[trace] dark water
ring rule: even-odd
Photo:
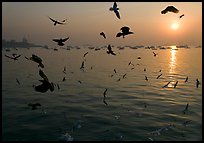
[[[12,49],[9,53],[2,49],[2,139],[5,141],[9,140],[16,141],[56,141],[60,140],[89,141],[112,141],[116,140],[131,141],[148,141],[152,140],[177,141],[183,140],[188,141],[202,140],[202,48],[192,48],[187,49],[181,48],[177,50],[167,49],[159,49],[155,50],[147,49],[133,49],[127,48],[120,50],[115,47],[113,49],[117,55],[113,56],[106,53],[106,49],[97,50],[85,48],[68,50],[64,49],[60,49],[57,51],[39,48],[33,48],[27,49],[19,48],[18,50]],[[41,77],[38,75],[39,69],[43,69],[49,80],[59,85],[60,89],[55,86],[53,93],[49,90],[45,93],[36,92],[32,85],[39,85]],[[25,56],[30,57],[33,53],[42,58],[45,66],[44,68],[39,68],[35,62],[26,60]],[[27,104],[37,102],[44,107],[33,111]],[[4,54],[11,55],[14,53],[21,54],[21,57],[16,61],[5,57]],[[107,106],[103,101],[103,93],[107,89],[106,98]],[[84,71],[79,68],[84,60],[85,66]],[[197,89],[195,83],[197,78],[201,83]],[[188,103],[188,108],[184,115],[183,111]],[[165,88],[162,87],[170,81],[172,82]],[[159,53],[155,58],[152,52]],[[66,67],[66,74],[62,72],[64,67]],[[20,81],[20,86],[16,81],[16,77]],[[89,52],[84,58],[82,54]],[[188,76],[188,82],[184,82],[187,76]],[[176,88],[173,87],[178,80]],[[144,80],[147,75],[148,81]],[[133,64],[128,65],[129,61]],[[62,81],[65,76],[66,80]],[[113,69],[116,69],[116,74]],[[156,79],[161,74],[160,78]],[[136,58],[141,57],[141,59]]]

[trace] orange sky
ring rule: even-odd
[[[68,36],[71,38],[64,44],[69,45],[79,45],[89,44],[98,46],[110,44],[117,45],[181,45],[185,44],[192,45],[202,45],[202,2],[117,2],[119,10],[122,19],[118,19],[112,11],[108,11],[114,2],[35,2],[2,2],[2,39],[21,41],[23,36],[25,36],[32,42],[39,44],[52,46],[56,44],[52,39],[57,38],[64,38]],[[122,26],[128,26],[134,33],[133,35],[129,35],[124,38],[116,36]],[[172,5],[179,9],[179,13],[173,13],[161,14],[161,11],[169,5]],[[61,25],[53,26],[53,22],[48,19],[48,16],[58,20],[67,19],[67,25]],[[98,34],[103,31],[106,35],[108,39],[104,39]],[[173,23],[178,25],[178,29],[172,29],[172,25]],[[183,14],[186,15],[180,19],[179,16]]]

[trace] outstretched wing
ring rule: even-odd
[[[115,13],[118,18],[120,19],[120,14],[118,10],[114,10]]]
[[[22,55],[19,55],[15,57],[16,59],[20,57]]]
[[[113,7],[113,9],[117,9],[117,4],[118,3],[114,2]]]
[[[4,56],[11,59],[13,59],[13,58],[7,55]]]
[[[68,37],[66,38],[61,40],[61,42],[64,42],[70,38]]]
[[[55,20],[50,17],[49,18],[50,20],[54,22],[56,22],[56,20]]]

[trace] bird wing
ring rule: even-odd
[[[55,22],[57,21],[49,17],[50,20],[54,22]]]
[[[20,57],[22,55],[19,55],[15,57],[16,59]]]
[[[118,3],[114,2],[113,7],[114,10],[117,9],[117,4]]]
[[[39,74],[45,81],[49,82],[48,78],[47,77],[42,70],[39,70]]]
[[[118,18],[120,19],[120,14],[118,10],[114,10],[115,13]]]
[[[55,22],[58,24],[65,24],[65,23],[57,21]]]
[[[116,37],[119,37],[123,35],[123,33],[119,33],[121,32],[117,33]]]
[[[70,38],[68,37],[66,38],[61,40],[61,42],[64,42]]]
[[[173,6],[169,6],[165,9],[168,13],[168,11],[171,12],[178,13],[180,11]]]
[[[14,58],[7,55],[4,56],[11,59],[12,59]]]

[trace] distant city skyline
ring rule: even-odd
[[[117,18],[114,12],[108,9],[113,6],[113,2],[2,2],[2,40],[11,40],[22,41],[23,36],[27,38],[29,42],[42,45],[55,46],[59,46],[51,39],[70,37],[65,43],[65,45],[75,45],[79,46],[88,44],[91,45],[98,46],[111,44],[120,46],[129,45],[196,45],[202,45],[202,2],[117,2],[119,9],[121,19]],[[116,36],[122,26],[128,26],[134,34],[129,35],[124,38]],[[161,11],[165,9],[168,5],[172,5],[179,9],[179,13],[175,13],[169,12],[165,14],[161,14]],[[61,21],[59,20],[67,19],[66,24],[64,25],[58,25],[54,26],[53,22],[48,17]],[[105,40],[100,34],[100,32],[104,32],[107,38]],[[181,18],[178,17],[183,14],[185,15]]]

